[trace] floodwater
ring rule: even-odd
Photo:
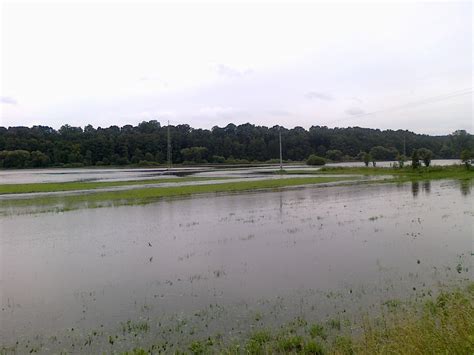
[[[18,341],[17,350],[21,353],[33,348],[44,353],[63,350],[77,352],[119,351],[162,340],[177,344],[219,333],[231,337],[255,327],[276,326],[299,315],[315,321],[336,317],[350,318],[384,300],[421,297],[443,284],[472,279],[472,246],[474,214],[471,182],[443,181],[416,183],[295,188],[268,192],[211,195],[165,200],[143,206],[128,206],[0,217],[0,284],[1,296],[0,319],[0,346],[12,346]],[[147,323],[149,330],[133,336],[121,329],[126,321]],[[108,339],[117,335],[112,345]]]
[[[220,168],[215,166],[211,167],[182,167],[170,169],[162,168],[126,169],[112,168],[104,169],[100,168],[56,169],[33,169],[11,170],[0,170],[0,184],[18,184],[35,183],[58,182],[87,181],[118,181],[137,180],[156,179],[161,177],[168,178],[179,175],[209,176],[236,177],[250,174],[257,174],[275,170],[279,165],[272,165],[274,166],[240,167],[236,166],[232,168],[226,167]],[[460,160],[453,159],[451,160],[432,160],[432,165],[446,165],[461,164]],[[306,165],[289,165],[284,167],[286,170],[317,169],[319,168],[311,168]],[[341,163],[327,164],[327,166],[365,166],[360,162]],[[377,162],[377,166],[384,167],[390,167],[395,162]]]

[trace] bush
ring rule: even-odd
[[[415,169],[419,168],[421,164],[420,161],[419,154],[418,156],[418,151],[415,149],[412,154],[412,168]]]
[[[368,154],[367,152],[363,154],[363,161],[366,167],[368,167],[368,166],[370,162],[371,160],[372,162],[372,157],[369,152]]]
[[[325,165],[326,162],[325,159],[316,155],[310,155],[307,160],[306,163],[307,165],[320,166]]]
[[[397,159],[399,167],[402,168],[404,167],[404,164],[407,159],[405,155],[401,154],[403,155],[398,154],[396,159]]]
[[[328,150],[326,153],[326,157],[331,160],[336,161],[341,161],[343,156],[343,153],[339,150]]]
[[[463,164],[468,168],[470,167],[471,163],[470,158],[471,160],[472,155],[470,151],[466,149],[461,152],[461,156],[460,157]]]
[[[212,156],[212,160],[214,163],[218,163],[220,164],[225,163],[225,158],[223,156],[219,156],[216,155]]]
[[[433,154],[431,150],[425,148],[422,148],[418,149],[418,154],[421,160],[422,160],[426,167],[429,167]]]

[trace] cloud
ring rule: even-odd
[[[208,116],[213,116],[226,115],[234,113],[241,111],[240,110],[233,107],[210,106],[209,106],[199,108],[198,113],[199,115]]]
[[[326,101],[330,101],[334,100],[334,97],[331,95],[326,93],[310,91],[311,92],[306,93],[305,96],[306,98],[311,99],[317,99]]]
[[[284,110],[268,110],[267,113],[271,115],[278,116],[290,116],[291,114],[291,112]]]
[[[359,108],[355,107],[354,108],[350,108],[346,110],[345,111],[346,114],[352,115],[352,116],[365,114],[365,111]]]
[[[227,66],[223,64],[218,64],[216,68],[217,73],[222,76],[230,77],[234,78],[238,77],[242,77],[253,73],[253,70],[251,69],[240,70]]]
[[[0,96],[0,102],[1,104],[5,104],[16,105],[18,103],[16,99],[12,98],[13,97]]]

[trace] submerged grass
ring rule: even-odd
[[[376,175],[393,176],[394,178],[386,181],[395,182],[401,182],[421,180],[448,179],[458,179],[465,180],[474,178],[474,168],[466,169],[466,166],[456,165],[450,166],[442,166],[422,167],[417,169],[413,169],[410,167],[401,168],[385,167],[324,167],[318,170],[299,170],[287,171],[288,174],[300,174],[319,175],[323,174],[360,175],[367,176]]]
[[[358,354],[474,354],[474,283],[465,289],[446,292],[441,292],[438,296],[409,304],[405,307],[398,307],[390,312],[372,318],[366,317],[358,324],[343,328],[335,327],[328,323],[327,329],[317,324],[310,325],[301,318],[276,330],[263,329],[255,330],[244,339],[234,340],[230,344],[220,337],[192,341],[187,348],[175,350],[175,354],[226,354],[230,355],[251,354],[335,354],[339,355]],[[144,354],[153,353],[152,348],[138,348],[123,354]],[[326,331],[332,333],[326,337]]]
[[[148,188],[109,192],[99,192],[87,194],[38,197],[4,200],[0,202],[0,207],[45,206],[62,205],[61,210],[65,210],[77,208],[82,204],[87,204],[87,207],[100,207],[102,202],[112,203],[115,205],[142,204],[152,202],[157,199],[165,197],[184,196],[195,194],[225,192],[235,192],[277,188],[313,184],[326,183],[349,180],[353,180],[353,178],[345,177],[309,177],[287,178],[264,180],[244,181],[228,183],[194,185]]]
[[[85,182],[81,181],[77,182],[49,183],[10,184],[0,185],[0,194],[30,193],[43,192],[68,191],[96,189],[110,187],[125,186],[164,183],[175,182],[186,182],[199,181],[218,180],[229,179],[225,177],[177,177],[175,178],[167,178],[144,180],[116,181],[103,181]]]
[[[402,168],[378,167],[325,167],[320,170],[321,173],[326,174],[331,174],[335,173],[342,174],[381,175],[394,175],[398,179],[403,178],[407,180],[411,180],[418,179],[422,180],[431,179],[467,179],[474,178],[474,169],[466,169],[464,166],[456,165],[450,166],[439,166],[423,167],[416,169],[409,167]]]

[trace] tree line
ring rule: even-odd
[[[142,122],[136,126],[129,125],[104,128],[88,125],[83,128],[64,125],[58,130],[46,126],[20,127],[0,127],[0,167],[11,168],[61,166],[69,167],[136,164],[140,165],[163,164],[167,162],[167,137],[169,131],[171,146],[171,158],[173,163],[229,163],[274,162],[279,156],[279,131],[282,137],[283,159],[287,161],[303,161],[313,154],[332,161],[353,160],[363,160],[364,154],[369,152],[375,160],[395,160],[398,155],[403,154],[410,156],[415,149],[428,148],[433,154],[433,158],[459,158],[462,150],[474,151],[474,140],[472,135],[463,130],[456,131],[449,135],[433,136],[418,134],[405,130],[382,130],[357,127],[339,128],[329,128],[325,126],[312,126],[309,130],[299,127],[289,129],[277,126],[270,127],[258,126],[248,123],[240,125],[230,124],[224,127],[215,126],[211,129],[195,129],[186,124],[165,127],[155,120]]]

